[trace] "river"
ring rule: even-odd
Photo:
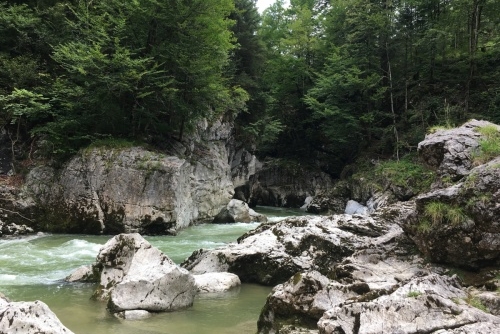
[[[47,235],[14,239],[0,239],[0,292],[14,301],[29,301],[40,300],[46,303],[66,327],[78,334],[98,334],[111,333],[130,334],[134,333],[205,334],[234,334],[255,333],[257,320],[266,298],[272,288],[251,284],[244,284],[238,289],[223,294],[201,295],[196,298],[193,307],[177,312],[156,314],[152,318],[138,321],[127,321],[116,319],[107,312],[104,303],[89,300],[94,288],[92,284],[67,284],[62,280],[79,266],[93,262],[100,248],[111,236],[65,235]],[[258,226],[258,223],[236,224],[213,225],[209,224],[190,227],[179,232],[177,236],[165,236],[145,237],[151,244],[161,250],[179,264],[195,250],[202,248],[214,248],[234,241],[244,233]],[[303,214],[297,210],[259,207],[257,211],[267,215],[272,220],[278,220],[286,216]]]

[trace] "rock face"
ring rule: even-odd
[[[192,305],[196,291],[195,279],[187,270],[179,267],[160,251],[152,246],[138,234],[121,234],[109,240],[101,249],[93,266],[94,277],[98,277],[99,285],[93,296],[101,300],[108,301],[108,309],[114,313],[132,310],[143,310],[156,312],[163,311],[171,311],[187,307]]]
[[[40,301],[30,302],[9,302],[0,297],[0,333],[15,333],[36,334],[40,333],[51,334],[58,334],[65,333],[69,334],[73,333],[61,323],[57,317],[49,308],[46,304]]]
[[[233,195],[233,185],[230,178],[227,152],[224,145],[228,135],[223,124],[204,130],[200,138],[183,146],[179,145],[172,150],[177,155],[168,155],[151,151],[138,147],[122,149],[96,148],[83,151],[73,158],[59,171],[46,166],[34,168],[28,175],[23,190],[23,202],[35,212],[39,221],[48,223],[40,225],[40,229],[59,232],[116,234],[123,232],[138,232],[144,234],[171,234],[195,222],[210,222],[213,218],[229,201]]]
[[[475,146],[470,143],[467,150],[461,153],[451,148],[457,146],[455,137],[443,134],[431,138],[432,147],[429,143],[422,145],[421,150],[425,160],[436,165],[440,174],[458,180],[453,183],[444,183],[427,193],[419,195],[416,199],[416,208],[414,213],[405,223],[403,227],[416,243],[418,247],[431,261],[456,265],[468,268],[477,268],[487,265],[500,264],[500,194],[500,157],[478,166],[472,167],[471,151]],[[460,128],[460,139],[462,143],[479,140],[477,132],[473,131],[470,127],[484,125],[486,122],[470,121]],[[470,134],[470,140],[466,140],[466,134]],[[438,139],[443,140],[439,145]]]
[[[498,293],[494,292],[490,294],[480,293],[472,294],[464,289],[456,277],[442,276],[443,269],[428,264],[414,251],[411,241],[395,223],[405,221],[413,212],[411,203],[402,203],[377,213],[373,219],[385,221],[386,227],[378,237],[366,238],[364,246],[359,245],[353,253],[319,272],[314,270],[307,270],[297,273],[285,282],[276,286],[268,297],[258,321],[258,333],[281,333],[292,324],[297,333],[318,331],[323,334],[360,333],[492,333],[500,327],[500,318],[471,305],[481,305],[473,300],[481,300],[493,310],[497,304]]]
[[[290,218],[274,224],[264,224],[252,231],[239,238],[237,244],[232,244],[212,250],[203,250],[197,251],[181,265],[188,269],[194,274],[202,274],[208,272],[231,272],[239,276],[243,282],[254,282],[269,285],[274,285],[285,281],[298,272],[306,270],[317,270],[324,273],[328,272],[330,267],[353,253],[360,247],[364,247],[373,242],[379,242],[377,238],[387,231],[386,227],[369,217],[345,215],[338,215],[330,217],[307,216]]]
[[[317,169],[303,166],[299,164],[280,161],[268,161],[262,164],[247,152],[240,149],[233,154],[232,170],[233,180],[235,184],[235,198],[245,201],[252,207],[259,205],[300,208],[304,203],[305,199],[331,187],[332,183],[331,178],[326,174]]]
[[[484,312],[469,305],[464,301],[465,293],[460,289],[457,281],[450,278],[441,277],[436,275],[429,275],[421,278],[416,278],[403,285],[390,294],[379,297],[371,301],[348,303],[334,307],[325,313],[318,323],[320,333],[357,333],[361,330],[364,333],[432,333],[442,330],[452,329],[456,330],[466,326],[473,328],[477,331],[486,328],[500,328],[500,318]]]
[[[263,215],[257,213],[253,210],[249,208],[248,204],[240,200],[232,199],[215,217],[212,223],[228,223],[241,222],[245,223],[254,222],[267,222],[267,218]]]
[[[447,176],[456,181],[467,175],[473,166],[473,153],[478,149],[481,136],[477,129],[481,127],[490,126],[494,126],[500,128],[492,123],[485,121],[472,120],[457,128],[445,130],[439,130],[432,134],[427,135],[425,139],[418,146],[419,155],[426,164],[436,169],[441,176]]]

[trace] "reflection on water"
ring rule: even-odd
[[[46,303],[62,322],[66,326],[76,333],[137,333],[210,334],[214,333],[225,334],[255,333],[257,320],[270,288],[245,283],[240,289],[229,293],[201,296],[197,297],[193,307],[177,312],[156,314],[151,318],[140,321],[123,321],[110,316],[103,303],[89,300],[93,290],[92,284],[68,284],[62,280],[79,266],[93,262],[101,246],[111,237],[109,236],[53,235],[44,235],[8,240],[0,239],[0,291],[14,301],[29,301],[40,300]],[[195,250],[202,248],[214,248],[236,240],[239,236],[259,225],[255,223],[247,224],[237,223],[222,225],[204,225],[194,226],[182,231],[176,236],[164,236],[146,237],[153,245],[161,250],[177,263],[181,262]],[[283,217],[302,214],[298,210],[258,207],[257,211],[277,220]]]

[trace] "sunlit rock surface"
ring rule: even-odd
[[[45,334],[71,334],[74,333],[64,326],[46,304],[40,301],[30,302],[9,302],[0,296],[0,333],[13,333],[36,334],[44,333]]]

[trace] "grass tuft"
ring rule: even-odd
[[[422,294],[420,291],[410,291],[409,293],[408,291],[407,297],[412,298],[416,298]]]
[[[478,151],[474,153],[473,159],[475,164],[482,164],[500,155],[500,132],[496,126],[492,125],[489,125],[484,127],[478,128],[477,131],[484,137],[479,142],[479,147]]]
[[[425,205],[423,217],[420,221],[419,226],[417,227],[419,231],[424,232],[430,231],[432,227],[441,224],[450,224],[456,226],[463,223],[467,221],[468,217],[464,211],[464,209],[456,205],[452,205],[441,202],[435,201],[429,203]]]

